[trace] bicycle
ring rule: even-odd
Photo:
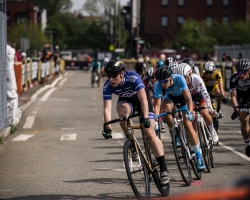
[[[93,88],[94,86],[94,84],[97,83],[99,88],[100,84],[100,82],[99,73],[96,71],[98,70],[95,70],[90,73],[92,73],[91,76],[91,83]]]
[[[172,115],[174,124],[174,131],[170,132],[172,139],[172,144],[177,164],[179,170],[183,180],[187,186],[191,186],[191,166],[197,179],[199,180],[202,178],[202,174],[197,168],[196,163],[196,159],[195,154],[189,149],[191,149],[186,133],[181,113],[183,111],[190,112],[185,108],[178,108],[180,109],[170,111],[168,112],[164,112],[160,114],[155,117],[156,119],[167,115]],[[181,144],[177,146],[176,141],[177,137],[178,137]],[[176,113],[178,113],[178,120],[176,117]]]
[[[127,123],[128,133],[126,141],[124,143],[123,150],[124,162],[126,171],[130,184],[135,195],[138,199],[147,198],[150,196],[150,181],[153,179],[159,191],[164,197],[169,195],[170,186],[169,182],[167,185],[163,186],[160,185],[160,168],[158,163],[154,162],[152,157],[153,153],[152,152],[148,141],[143,133],[141,124],[136,126],[134,125],[132,126],[130,119],[138,116],[142,117],[144,113],[137,113],[130,116],[127,116],[109,121],[104,123],[104,130],[106,130],[106,126],[120,121],[126,121]],[[142,134],[143,143],[144,151],[143,150],[135,136],[134,129],[140,129]],[[137,158],[133,158],[132,152],[136,152]],[[140,178],[140,181],[139,181],[135,178]]]
[[[209,108],[208,106],[202,107],[199,106],[199,104],[196,104],[196,106],[194,109],[195,113],[196,111],[197,127],[199,140],[200,146],[205,164],[208,172],[211,172],[211,168],[214,168],[214,162],[212,148],[213,150],[213,140],[210,132],[201,114],[200,115],[200,110]]]

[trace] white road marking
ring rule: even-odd
[[[66,128],[61,128],[61,130],[75,130],[75,128],[70,128],[64,127]]]
[[[25,125],[24,123],[23,129],[28,129],[32,128],[32,127],[34,123],[37,112],[38,111],[32,111],[30,117],[29,115],[26,119]]]
[[[109,168],[98,168],[95,170],[105,170],[118,171],[127,171],[123,168],[119,168],[115,169]]]
[[[65,134],[61,136],[60,140],[76,140],[76,138],[77,134]]]
[[[240,134],[241,134],[241,131],[236,131]]]
[[[59,88],[51,88],[51,89],[47,91],[43,97],[42,96],[41,101],[46,101],[51,94],[56,90]]]
[[[68,78],[64,78],[58,85],[58,87],[62,87],[64,83],[68,80]]]
[[[220,146],[221,146],[225,148],[238,155],[246,160],[250,161],[250,157],[248,157],[240,152],[236,151],[234,148],[227,146],[220,142],[219,141]]]
[[[14,141],[25,141],[31,137],[35,136],[30,134],[29,135],[27,134],[22,134],[18,136],[11,140]]]
[[[116,133],[112,133],[112,139],[124,139],[124,137],[123,133],[119,132],[114,132]]]

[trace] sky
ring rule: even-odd
[[[73,5],[71,11],[72,9],[72,11],[81,9],[83,5],[85,2],[85,0],[71,0]],[[120,2],[122,6],[127,5],[127,2],[131,1],[129,0],[120,0]],[[117,1],[118,3],[118,0]]]

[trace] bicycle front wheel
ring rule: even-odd
[[[125,141],[123,148],[124,162],[126,170],[127,175],[131,186],[134,193],[137,198],[140,199],[146,198],[150,196],[150,188],[149,177],[146,165],[142,155],[137,156],[136,160],[134,157],[132,159],[132,151],[135,151],[135,145],[133,139],[129,139]]]
[[[176,131],[180,131],[178,129],[174,129],[174,130],[172,134],[172,143],[176,160],[177,164],[178,167],[183,180],[187,186],[190,186],[191,184],[191,170],[189,158],[187,154],[187,152],[185,148],[187,146],[184,144],[184,140],[180,137],[180,134],[177,135]],[[177,146],[177,142],[176,140],[177,136],[179,139],[179,141],[181,144]]]

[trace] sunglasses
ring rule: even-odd
[[[111,74],[107,75],[110,80],[111,76],[113,78],[118,78],[116,77],[120,74],[118,73],[116,74]]]
[[[206,74],[210,74],[210,75],[214,72],[211,72],[207,71]]]
[[[247,73],[249,71],[247,70],[239,70],[241,71],[237,71],[237,73],[238,75],[243,74],[243,75]]]
[[[169,83],[167,82],[171,79],[169,77],[168,79],[160,80],[158,80],[160,84],[164,84]]]

